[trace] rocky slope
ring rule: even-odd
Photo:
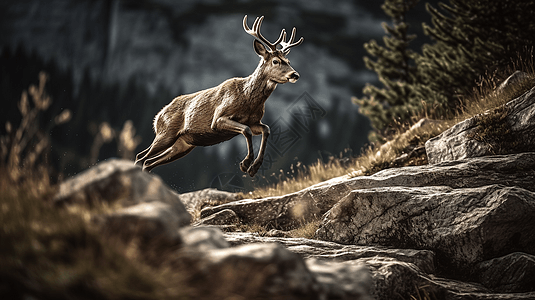
[[[261,295],[270,298],[299,299],[407,299],[411,296],[434,299],[535,299],[535,189],[535,153],[525,149],[533,149],[532,135],[516,139],[514,147],[497,155],[487,152],[455,150],[458,145],[471,145],[480,133],[482,116],[476,116],[451,128],[426,144],[427,155],[436,163],[422,166],[387,169],[370,176],[336,178],[289,195],[259,199],[241,199],[235,194],[213,190],[206,190],[179,195],[168,189],[158,177],[143,172],[128,161],[112,160],[103,163],[63,183],[56,199],[57,205],[72,205],[97,200],[118,203],[121,208],[111,213],[93,217],[93,221],[103,232],[126,239],[141,238],[148,244],[180,245],[181,259],[195,263],[190,272],[202,272],[207,280],[223,281],[230,289],[252,297]],[[505,120],[516,120],[507,128],[512,136],[521,137],[535,129],[535,88],[507,104]],[[287,232],[314,219],[321,221],[313,239],[290,238]],[[272,230],[262,235],[239,231],[242,224],[259,225]],[[472,124],[472,134],[462,134],[467,124]],[[191,214],[197,214],[194,225],[190,226]],[[486,149],[496,149],[496,145],[489,144]]]

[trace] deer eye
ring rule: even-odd
[[[275,59],[274,58],[273,63],[275,65],[277,65],[281,62],[279,60]]]

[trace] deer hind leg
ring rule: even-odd
[[[267,145],[267,140],[270,134],[270,128],[266,125],[262,123],[251,125],[250,129],[251,128],[253,135],[258,135],[262,134],[262,138],[260,147],[259,152],[257,157],[249,168],[248,168],[247,172],[252,178],[258,171],[258,170],[262,164],[266,147]]]
[[[195,146],[188,144],[179,137],[174,144],[170,147],[157,155],[152,157],[145,160],[143,167],[144,170],[150,171],[154,168],[160,165],[166,164],[174,161],[186,155],[193,150]]]
[[[241,133],[246,139],[248,151],[248,154],[240,164],[240,169],[246,173],[254,159],[253,145],[252,142],[252,131],[248,126],[232,120],[227,117],[219,117],[215,122],[212,127],[213,129],[221,131],[229,131],[237,133]]]
[[[157,135],[152,143],[148,148],[137,154],[135,164],[139,164],[143,165],[146,160],[150,158],[158,155],[164,151],[172,146],[175,142],[177,138],[173,135]]]

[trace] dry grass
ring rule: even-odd
[[[438,135],[459,122],[500,106],[521,95],[535,86],[535,73],[533,61],[522,64],[514,64],[512,68],[502,74],[492,74],[482,79],[477,89],[473,94],[461,99],[458,112],[450,115],[437,115],[430,109],[413,118],[415,120],[426,118],[434,121],[419,124],[416,122],[412,124],[401,125],[394,129],[392,136],[385,138],[386,142],[382,144],[374,144],[363,150],[360,156],[349,161],[344,161],[334,158],[327,163],[319,161],[312,165],[300,167],[294,176],[286,177],[281,176],[281,180],[272,186],[262,187],[244,196],[250,198],[259,198],[282,195],[298,191],[324,181],[341,176],[356,177],[354,176],[370,175],[386,168],[427,164],[427,159],[424,151],[422,155],[422,148],[427,140]],[[519,69],[527,73],[528,77],[516,82],[499,92],[495,90],[501,82],[516,69]]]
[[[315,233],[320,226],[322,220],[318,218],[302,225],[302,226],[295,229],[289,231],[288,233],[290,237],[296,238],[300,238],[313,239],[315,234]]]
[[[29,180],[33,180],[38,183],[44,183],[43,188],[49,185],[48,166],[47,156],[50,143],[48,136],[52,127],[69,121],[72,113],[68,110],[64,110],[60,115],[56,116],[53,122],[43,131],[39,126],[39,119],[41,112],[47,110],[53,101],[45,92],[45,85],[47,80],[47,76],[43,71],[39,75],[39,86],[31,85],[28,90],[23,92],[20,100],[18,106],[21,118],[17,128],[8,120],[5,124],[6,134],[0,137],[0,167],[4,170],[6,175],[15,183],[19,183]]]
[[[164,268],[154,268],[143,261],[135,244],[123,244],[110,238],[106,238],[89,225],[87,213],[73,213],[68,210],[54,207],[51,200],[57,189],[51,185],[50,170],[47,159],[48,150],[50,146],[49,131],[53,126],[67,122],[70,118],[70,112],[65,110],[44,130],[39,127],[39,120],[42,112],[48,109],[53,100],[45,93],[46,74],[40,73],[38,86],[30,86],[27,92],[23,92],[18,105],[21,116],[20,122],[6,123],[6,134],[0,137],[0,259],[0,298],[11,299],[33,298],[40,299],[79,299],[84,298],[107,299],[178,299],[187,293],[182,284],[184,276],[180,273],[172,273]]]
[[[104,238],[87,224],[80,216],[52,206],[50,200],[53,189],[49,187],[46,193],[36,195],[33,191],[34,182],[29,181],[15,186],[10,178],[3,175],[0,179],[1,194],[0,215],[1,224],[0,235],[0,295],[13,299],[29,297],[40,299],[78,299],[82,298],[115,299],[164,299],[178,297],[184,293],[175,287],[181,285],[179,275],[153,268],[144,263],[135,249],[135,245],[125,245],[111,239]]]

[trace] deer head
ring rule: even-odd
[[[302,36],[296,43],[294,41],[296,30],[294,26],[290,39],[286,43],[286,33],[285,29],[282,29],[280,36],[274,43],[269,42],[260,32],[260,28],[264,17],[262,16],[256,18],[251,29],[247,26],[247,15],[244,16],[243,23],[244,31],[255,38],[253,45],[254,51],[262,58],[259,67],[265,75],[266,74],[268,80],[278,83],[283,84],[287,82],[295,83],[299,78],[299,74],[290,66],[290,62],[286,57],[290,51],[291,48],[300,45],[304,39]],[[277,49],[280,44],[281,48]]]

